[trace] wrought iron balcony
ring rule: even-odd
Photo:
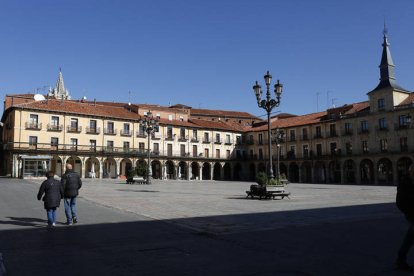
[[[112,128],[104,128],[104,134],[107,135],[115,135],[117,134],[117,130]]]
[[[63,125],[48,124],[47,126],[47,130],[50,131],[54,131],[59,132],[63,130]]]
[[[123,129],[120,131],[120,135],[123,136],[131,137],[132,135],[132,131],[131,131],[127,129]]]
[[[26,129],[35,130],[40,130],[42,127],[42,123],[32,122],[27,122],[25,123],[25,127]]]
[[[68,125],[67,128],[67,132],[78,133],[80,133],[82,129],[82,127],[80,126],[76,126]]]
[[[100,129],[99,127],[97,128],[86,127],[86,133],[89,134],[100,134]]]

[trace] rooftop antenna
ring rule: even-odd
[[[329,96],[331,92],[331,91],[328,90],[327,93],[327,109],[329,109]]]
[[[131,103],[131,91],[129,91],[128,90],[129,98],[128,102]]]
[[[335,102],[337,99],[338,98],[333,98],[331,99],[332,103],[332,108],[335,108]]]
[[[385,14],[384,16],[384,26],[383,35],[386,36],[387,36],[388,32],[388,30],[386,26]]]
[[[318,92],[316,93],[317,97],[317,112],[319,112],[319,98],[320,92]]]

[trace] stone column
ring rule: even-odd
[[[116,160],[115,158],[116,166],[116,178],[119,178],[120,173],[120,169],[121,161],[118,157]]]
[[[355,178],[356,184],[360,185],[361,183],[361,178],[360,163],[357,161],[355,161]]]

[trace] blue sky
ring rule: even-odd
[[[259,116],[265,112],[257,107],[252,87],[256,79],[264,86],[263,75],[267,70],[284,84],[281,106],[276,110],[296,114],[305,114],[323,110],[333,104],[337,106],[367,100],[366,94],[378,84],[383,25],[386,20],[391,51],[396,68],[397,82],[406,89],[413,90],[414,38],[414,2],[410,0],[349,0],[345,1],[321,0],[253,0],[148,0],[126,1],[85,0],[59,1],[54,0],[20,1],[0,0],[0,96],[7,94],[35,92],[46,93],[41,88],[55,85],[59,69],[61,66],[66,86],[74,100],[85,96],[90,100],[160,104],[165,105],[180,103],[200,108],[246,111]]]

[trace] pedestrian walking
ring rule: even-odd
[[[37,197],[38,200],[41,200],[43,195],[44,207],[46,210],[47,214],[48,226],[53,228],[56,224],[56,208],[60,206],[60,202],[64,195],[63,188],[60,181],[54,179],[54,172],[48,171],[46,174],[47,179],[41,185],[38,192]]]
[[[78,219],[76,209],[76,199],[79,193],[79,189],[81,188],[82,184],[81,178],[78,173],[74,172],[72,168],[72,165],[68,163],[66,166],[66,171],[61,179],[64,191],[64,202],[65,212],[67,220],[67,225],[72,225],[72,223],[77,223]]]
[[[409,227],[398,252],[398,256],[396,264],[398,268],[407,271],[414,271],[412,266],[407,263],[407,257],[408,253],[414,242],[414,164],[409,166],[408,172],[402,176],[397,188],[396,204],[401,211],[405,216],[408,222]]]

